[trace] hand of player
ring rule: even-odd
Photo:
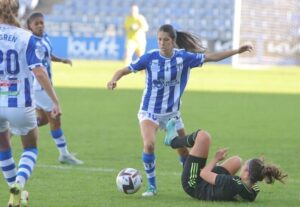
[[[59,104],[54,103],[53,105],[53,109],[51,113],[51,117],[54,119],[56,119],[61,116],[62,112]]]
[[[68,59],[62,59],[62,63],[66,64],[70,64],[68,65],[72,66],[72,61]]]
[[[117,87],[117,82],[115,81],[109,81],[107,84],[107,88],[111,90],[112,90]]]
[[[219,161],[223,160],[226,156],[228,149],[227,148],[224,148],[220,149],[216,152],[215,157],[216,160]]]
[[[132,31],[134,31],[138,30],[139,27],[138,24],[132,24],[134,25],[130,25],[132,26],[130,27]]]
[[[239,47],[241,48],[238,49],[238,53],[242,53],[247,52],[245,51],[252,52],[253,50],[253,46],[250,44],[246,44]]]

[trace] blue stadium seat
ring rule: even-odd
[[[66,0],[61,3],[58,3],[53,6],[51,13],[45,16],[46,22],[48,26],[46,31],[51,35],[69,34],[86,35],[93,36],[93,32],[96,36],[103,32],[108,25],[114,24],[118,35],[124,35],[123,26],[124,17],[128,14],[132,3],[138,3],[141,13],[147,18],[150,28],[148,35],[155,36],[158,28],[161,24],[170,23],[174,24],[178,28],[195,33],[199,35],[203,38],[228,40],[232,39],[233,16],[234,6],[234,0],[182,0],[172,0],[172,3],[168,0],[141,0],[137,1],[131,0],[101,0],[101,4],[96,0],[87,0],[83,1],[73,0]]]

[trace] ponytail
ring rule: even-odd
[[[284,183],[284,178],[287,177],[287,174],[283,174],[279,168],[273,165],[268,165],[264,167],[261,173],[262,173],[262,177],[264,177],[264,179],[267,184],[271,184],[275,182],[275,180],[277,180],[283,183]]]
[[[206,49],[206,48],[203,47],[201,41],[199,37],[193,34],[186,32],[181,31],[177,31],[177,36],[176,43],[178,47],[179,48],[183,48],[187,50],[188,51],[198,53],[204,53]]]
[[[159,30],[160,31],[168,33],[172,40],[175,40],[178,48],[182,48],[190,52],[201,53],[205,52],[206,48],[203,47],[201,41],[199,37],[190,33],[181,31],[176,31],[173,27],[173,26],[169,24],[165,24],[160,27]]]
[[[20,23],[17,20],[15,16],[15,14],[18,10],[19,6],[19,4],[18,0],[0,0],[0,17],[3,23],[4,23],[18,27],[20,27]]]
[[[283,173],[280,168],[274,165],[268,164],[264,164],[264,162],[259,159],[252,159],[251,161],[250,159],[248,166],[249,166],[249,170],[250,182],[254,184],[255,183],[258,181],[266,180],[264,181],[268,184],[271,184],[275,182],[275,180],[277,180],[283,183],[284,183],[284,178],[288,177],[287,176],[287,174]]]

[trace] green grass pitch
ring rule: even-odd
[[[266,160],[279,165],[288,173],[289,177],[285,185],[278,183],[270,186],[260,182],[261,192],[254,203],[246,203],[204,202],[192,199],[182,191],[180,180],[181,169],[176,152],[162,145],[164,132],[159,132],[156,142],[158,195],[152,198],[142,198],[141,194],[146,188],[145,184],[136,194],[126,195],[118,192],[115,183],[115,178],[119,170],[126,167],[132,167],[140,170],[145,181],[146,177],[141,161],[142,145],[136,114],[140,103],[144,81],[144,73],[131,74],[121,80],[118,84],[118,88],[112,92],[105,89],[106,83],[111,77],[114,71],[122,67],[122,62],[94,61],[74,61],[73,68],[60,64],[54,64],[54,84],[63,109],[62,127],[66,135],[70,151],[76,152],[79,158],[85,161],[84,166],[70,166],[58,164],[58,153],[54,144],[51,139],[48,126],[40,128],[39,151],[38,163],[26,187],[30,195],[30,207],[144,207],[162,207],[203,206],[214,207],[229,206],[278,207],[287,206],[300,206],[300,176],[299,172],[300,142],[300,68],[275,68],[260,70],[236,70],[224,65],[205,65],[200,69],[193,69],[190,75],[190,80],[183,96],[182,115],[187,131],[191,132],[199,128],[205,129],[211,133],[213,139],[210,157],[214,154],[215,150],[220,147],[229,147],[229,155],[239,155],[245,159],[264,154]],[[6,206],[8,199],[8,188],[3,178],[0,178],[0,206]],[[15,159],[18,160],[21,152],[20,140],[17,136],[12,139]]]

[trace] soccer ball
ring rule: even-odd
[[[133,168],[124,168],[126,169],[122,169],[118,174],[116,178],[116,182],[118,190],[126,194],[132,194],[138,191],[140,188],[142,184],[142,177],[138,170],[137,170]]]

